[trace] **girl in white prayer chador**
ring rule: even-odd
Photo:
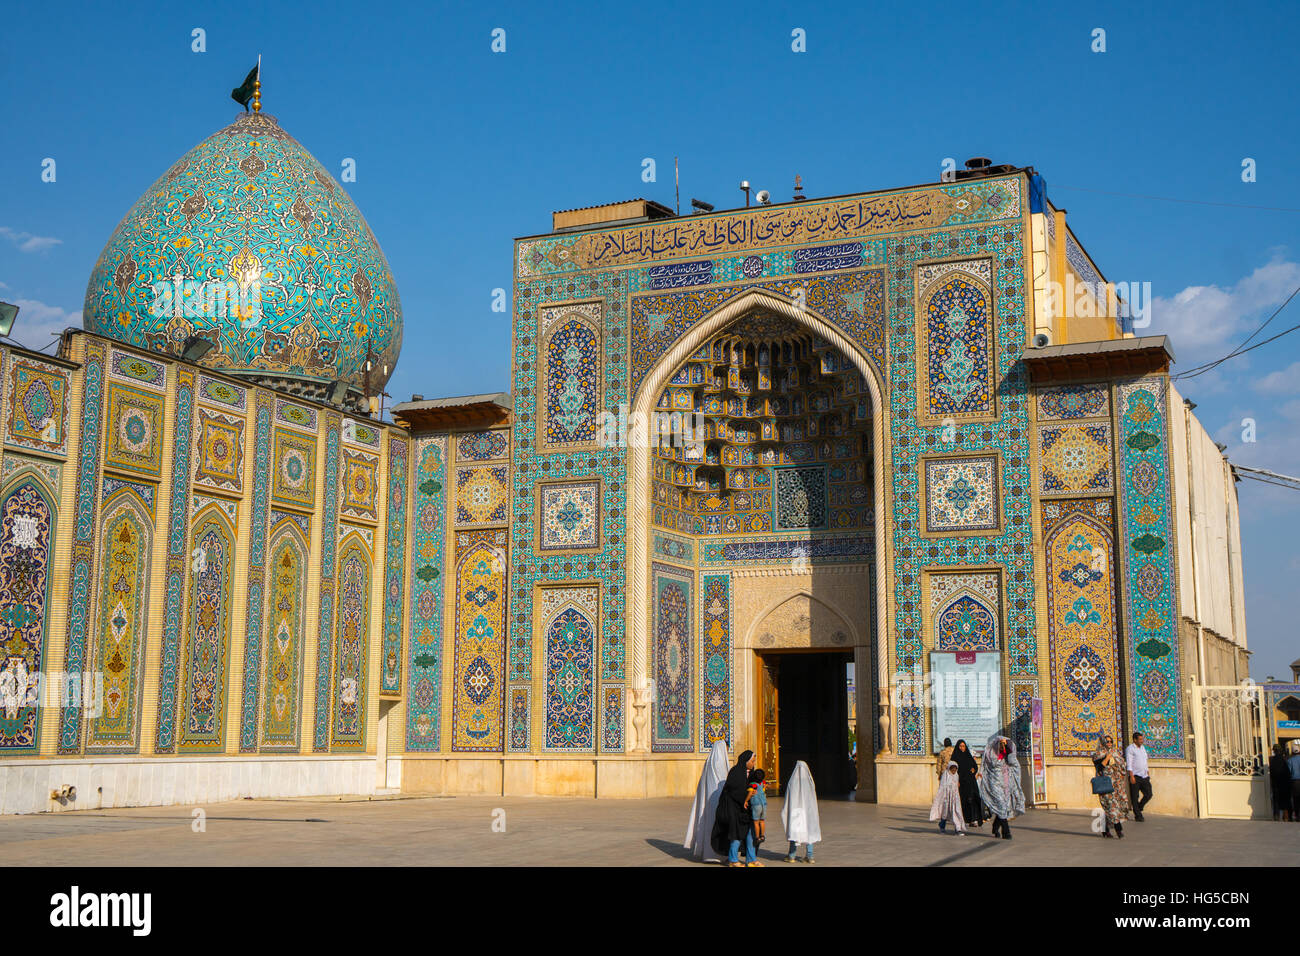
[[[931,807],[929,819],[938,822],[940,831],[945,831],[947,822],[951,820],[954,824],[954,833],[964,836],[967,830],[962,811],[959,788],[958,765],[956,761],[949,761],[947,771],[940,776],[938,790]]]
[[[812,776],[806,763],[800,759],[796,764],[786,787],[781,817],[782,823],[790,847],[784,861],[793,862],[796,858],[795,854],[799,843],[804,843],[806,848],[804,862],[814,863],[814,844],[822,839],[820,828],[816,792]]]

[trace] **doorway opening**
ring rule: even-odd
[[[767,771],[768,791],[781,795],[797,761],[807,763],[820,797],[844,796],[857,787],[857,775],[852,756],[852,708],[850,700],[853,653],[841,651],[785,651],[757,653],[760,685],[758,722],[760,765]]]

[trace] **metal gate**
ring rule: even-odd
[[[1200,685],[1193,678],[1190,694],[1193,727],[1198,808],[1200,817],[1247,819],[1271,819],[1270,793],[1267,774],[1268,726],[1263,707],[1262,689],[1252,682],[1223,686]]]

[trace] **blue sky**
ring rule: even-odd
[[[673,204],[672,157],[680,157],[683,204],[696,195],[723,208],[744,202],[736,185],[742,178],[784,200],[798,172],[812,197],[934,181],[943,159],[979,156],[1035,168],[1108,279],[1151,283],[1156,299],[1152,331],[1169,333],[1182,369],[1226,353],[1300,285],[1300,203],[1290,166],[1300,160],[1294,98],[1299,28],[1289,3],[1070,4],[896,5],[766,3],[518,4],[317,3],[177,3],[14,5],[7,13],[0,82],[8,100],[0,173],[0,297],[24,305],[16,336],[36,348],[79,315],[89,271],[120,216],[172,161],[234,117],[229,92],[263,53],[264,107],[337,175],[344,156],[357,160],[357,181],[347,186],[381,242],[399,285],[405,316],[404,353],[389,388],[395,399],[508,389],[510,322],[491,307],[493,289],[511,287],[511,239],[548,230],[551,210],[642,196]],[[1239,463],[1300,475],[1300,337],[1298,333],[1182,385],[1205,425]],[[1241,495],[1252,675],[1281,674],[1300,651],[1291,598],[1300,568],[1300,493],[1243,481]],[[1299,297],[1270,328],[1300,323]],[[491,53],[491,30],[506,30],[506,53]],[[658,182],[642,183],[642,159],[657,162]],[[791,30],[806,32],[807,53],[791,52]],[[1244,418],[1257,421],[1257,442],[1241,442]],[[40,181],[45,157],[58,163],[55,183]],[[206,30],[206,53],[190,50],[195,27]],[[1256,161],[1257,182],[1242,182],[1242,160]],[[1106,53],[1093,53],[1092,30],[1106,30]],[[1198,201],[1171,202],[1106,194],[1127,193]]]

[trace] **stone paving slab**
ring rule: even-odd
[[[691,801],[680,798],[630,801],[565,798],[469,796],[465,797],[339,798],[239,801],[205,806],[206,832],[193,832],[193,807],[139,808],[0,817],[0,855],[10,865],[95,866],[267,866],[284,865],[695,866],[681,846]],[[817,847],[817,866],[1294,866],[1300,862],[1300,824],[1175,818],[1148,813],[1146,823],[1127,823],[1125,840],[1106,840],[1090,831],[1091,815],[1081,811],[1033,811],[1013,823],[1013,841],[991,839],[987,826],[964,837],[940,834],[924,809],[823,800],[820,811],[824,842]],[[805,868],[805,864],[783,864],[779,798],[769,802],[769,838],[759,856],[769,866],[788,870]],[[496,810],[504,811],[505,833],[492,830]]]

